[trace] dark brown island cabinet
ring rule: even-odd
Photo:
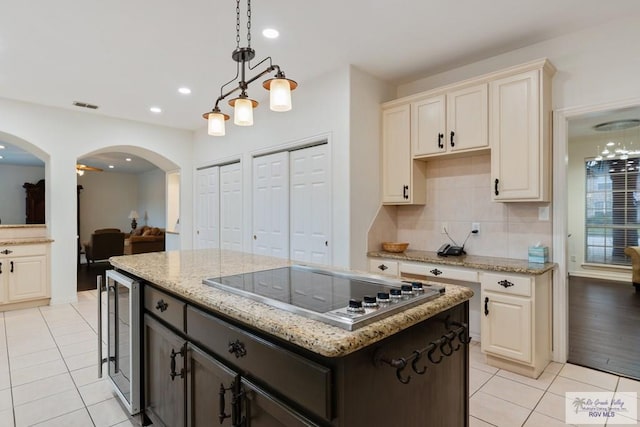
[[[451,427],[468,425],[468,300],[396,334],[342,357],[325,357],[227,318],[150,285],[144,285],[143,356],[144,374],[143,381],[144,421],[155,426],[179,427],[186,426],[357,426]]]

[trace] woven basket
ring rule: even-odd
[[[382,248],[383,250],[388,252],[399,253],[403,252],[408,248],[409,244],[410,243],[388,242],[383,242],[382,244]]]

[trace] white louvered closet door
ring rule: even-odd
[[[284,258],[289,258],[289,152],[282,152],[253,158],[253,253]]]
[[[329,166],[328,145],[324,144],[290,152],[290,216],[291,220],[290,233],[290,259],[297,261],[328,265],[331,263],[329,238],[331,227],[331,198],[329,176]]]
[[[212,248],[218,248],[220,244],[219,225],[220,221],[219,214],[219,167],[216,166],[203,169],[197,171],[197,190],[196,235],[196,246],[199,249]]]
[[[220,167],[220,219],[221,249],[241,251],[243,247],[242,240],[242,225],[243,221],[242,208],[242,170],[240,162],[225,165]]]

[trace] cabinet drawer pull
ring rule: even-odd
[[[378,270],[379,269],[383,271],[387,270],[390,267],[385,266],[387,265],[382,264],[378,266]]]
[[[0,262],[0,274],[2,274],[2,262]]]
[[[405,200],[409,198],[408,193],[409,187],[410,186],[407,185],[403,186],[403,197]]]
[[[12,260],[10,263],[10,272],[13,273],[14,271],[14,263]]]
[[[1,251],[2,254],[7,255],[13,253],[13,251],[8,249],[4,249],[6,250]]]
[[[496,178],[494,182],[494,192],[496,196],[499,195],[498,185],[499,183],[499,179]]]
[[[514,286],[514,283],[511,282],[507,280],[502,280],[497,283],[505,288],[506,288]]]
[[[166,311],[168,307],[168,303],[167,303],[162,299],[160,299],[157,303],[155,308],[161,312],[162,312]]]
[[[176,373],[176,361],[175,359],[177,355],[184,357],[184,346],[179,352],[175,352],[173,348],[171,351],[170,358],[171,359],[170,364],[170,370],[171,368],[170,374],[171,380],[174,381],[175,377],[178,376],[181,378],[184,378],[185,372],[184,373],[184,368],[181,368],[180,373]]]
[[[240,358],[246,356],[247,352],[244,344],[238,340],[237,340],[233,342],[229,342],[229,346],[228,349],[229,353],[230,353],[234,354],[236,358]]]
[[[436,268],[433,269],[429,272],[436,276],[438,276],[444,273]]]
[[[438,133],[438,148],[443,149],[444,147],[444,145],[442,141],[444,137],[444,134],[442,133]]]
[[[451,147],[454,147],[455,146],[454,137],[455,133],[456,132],[452,131],[450,133],[450,143]]]
[[[485,297],[484,306],[484,313],[486,317],[489,313],[488,307],[489,299],[488,297]]]

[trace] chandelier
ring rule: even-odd
[[[597,154],[594,160],[596,161],[600,161],[604,159],[613,159],[617,158],[621,160],[626,160],[631,156],[636,157],[640,154],[640,150],[636,149],[633,149],[634,142],[630,139],[622,138],[622,142],[610,140],[604,144],[604,148],[601,152],[599,145],[597,148]],[[593,127],[594,130],[601,132],[611,132],[609,133],[621,132],[625,133],[625,130],[640,127],[640,119],[622,119],[598,124]]]
[[[219,103],[233,93],[240,91],[238,96],[228,101],[229,105],[234,108],[234,124],[241,126],[253,126],[253,108],[258,107],[258,102],[249,98],[246,92],[250,84],[267,74],[275,72],[274,77],[263,82],[263,87],[270,91],[270,110],[279,112],[291,110],[291,91],[298,87],[296,82],[286,78],[285,74],[278,65],[272,64],[272,57],[267,57],[257,64],[252,66],[250,62],[255,56],[255,50],[251,48],[251,0],[247,0],[247,47],[240,47],[240,0],[236,0],[236,48],[232,53],[232,58],[236,63],[236,75],[233,79],[221,86],[220,93],[212,110],[203,114],[203,118],[208,121],[208,134],[215,136],[225,136],[225,121],[231,117],[219,109]],[[262,71],[247,80],[246,74],[247,70],[251,71],[268,61],[268,66]],[[225,93],[225,87],[237,81],[237,85]]]

